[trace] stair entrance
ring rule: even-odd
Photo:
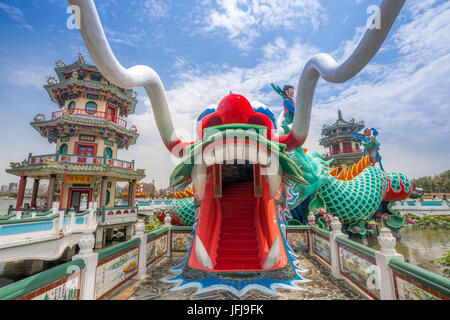
[[[219,236],[215,270],[245,270],[260,269],[261,265],[259,255],[256,227],[255,226],[255,214],[256,200],[254,196],[253,165],[247,164],[242,165],[223,165],[222,172],[222,196],[220,201],[221,205],[222,219]]]

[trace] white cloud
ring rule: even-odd
[[[388,64],[369,64],[359,76],[343,86],[336,95],[322,99],[316,104],[312,122],[310,135],[307,144],[315,148],[314,142],[319,140],[322,123],[330,124],[335,121],[338,107],[343,111],[344,117],[365,120],[367,126],[374,127],[380,131],[381,151],[385,167],[390,171],[399,171],[415,177],[438,173],[448,169],[450,154],[448,148],[441,148],[449,143],[447,138],[450,133],[450,109],[448,105],[450,98],[450,80],[448,76],[450,69],[450,54],[449,21],[450,7],[449,2],[434,6],[432,2],[428,2],[428,8],[421,2],[411,1],[407,11],[400,17],[405,21],[391,37],[391,45],[387,44],[391,55],[393,50],[399,55]],[[357,44],[344,41],[341,52],[350,52],[349,48]]]
[[[341,109],[346,119],[365,120],[367,126],[376,128],[380,131],[381,151],[385,168],[389,171],[402,172],[412,177],[434,174],[448,169],[449,150],[445,149],[450,131],[449,115],[450,85],[450,46],[447,17],[449,13],[448,3],[437,6],[417,9],[413,1],[409,11],[402,13],[403,24],[391,34],[383,46],[385,52],[391,56],[394,50],[396,58],[390,58],[389,63],[370,63],[361,74],[351,81],[341,85],[329,84],[322,80],[318,84],[312,115],[310,134],[304,147],[321,152],[326,152],[318,143],[323,123],[332,124],[337,118],[337,109]],[[262,48],[266,59],[249,68],[217,67],[215,71],[201,72],[196,68],[177,74],[178,81],[167,92],[172,116],[179,133],[192,136],[196,116],[209,104],[219,102],[230,90],[244,95],[250,100],[258,100],[269,105],[277,99],[275,93],[267,86],[272,82],[296,84],[307,59],[318,52],[318,48],[297,43],[287,46],[284,38],[279,37]],[[150,111],[134,119],[146,125],[139,132],[147,138],[139,140],[140,147],[148,150],[147,154],[163,154],[169,158],[167,150],[161,151],[162,145]],[[158,169],[150,174],[166,185],[170,173],[175,164],[171,163],[164,165],[148,157],[137,162],[144,166]],[[363,33],[363,28],[357,28],[352,40],[342,42],[333,55],[344,59],[358,43]],[[272,106],[272,110],[280,112],[281,101],[275,104],[278,108]]]
[[[204,27],[201,30],[208,32],[225,30],[230,40],[241,49],[248,50],[255,39],[260,36],[262,31],[268,31],[283,27],[291,30],[294,26],[303,25],[311,26],[313,30],[317,30],[321,22],[327,19],[319,0],[288,0],[284,1],[266,0],[217,0],[217,6],[205,5],[208,3],[203,3],[199,10],[203,16]]]
[[[270,87],[270,82],[277,82],[281,84],[296,82],[304,65],[309,57],[317,53],[317,49],[311,46],[295,43],[289,46],[280,47],[276,56],[272,55],[272,59],[266,59],[249,68],[243,68],[220,66],[204,68],[215,71],[200,72],[197,66],[179,72],[176,76],[177,80],[166,92],[168,99],[171,116],[178,135],[185,141],[192,141],[196,139],[195,134],[196,119],[202,111],[211,105],[217,104],[231,91],[246,96],[250,101],[258,100],[265,104],[269,105],[271,101],[277,101],[276,106],[271,109],[276,113],[281,112],[281,99]],[[136,156],[136,162],[138,166],[153,169],[147,174],[156,179],[158,184],[168,185],[169,175],[177,163],[171,160],[169,153],[164,147],[158,132],[152,112],[150,100],[146,97],[141,97],[137,109],[142,107],[147,109],[145,113],[131,116],[129,120],[139,128],[140,136],[133,152]],[[282,38],[277,38],[274,43],[268,44],[267,48],[287,42]],[[162,164],[160,157],[164,159]]]
[[[4,11],[9,17],[17,22],[18,22],[19,27],[26,29],[30,31],[33,31],[33,27],[30,25],[26,23],[23,12],[19,9],[16,7],[0,2],[0,9]]]
[[[12,83],[12,84],[24,87],[33,87],[44,90],[42,86],[46,84],[46,75],[52,75],[53,71],[52,67],[36,66],[32,66],[34,67],[29,67],[21,69],[16,69],[9,72],[7,78],[8,82]]]

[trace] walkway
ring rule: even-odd
[[[312,281],[298,285],[306,290],[278,289],[279,296],[268,294],[258,290],[252,290],[241,297],[239,297],[225,290],[218,290],[204,293],[198,295],[194,295],[197,289],[191,288],[175,291],[169,291],[174,285],[159,280],[173,275],[169,272],[169,268],[178,265],[181,261],[181,257],[174,257],[171,265],[168,258],[163,259],[161,262],[148,272],[148,276],[140,283],[137,282],[130,286],[117,290],[115,295],[109,297],[109,299],[120,300],[124,299],[133,300],[362,300],[366,298],[352,290],[346,282],[342,280],[332,279],[329,271],[318,262],[307,259],[301,252],[298,259],[302,267],[309,270],[301,276]]]

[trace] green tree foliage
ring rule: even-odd
[[[145,233],[148,233],[158,229],[162,226],[162,224],[158,219],[156,213],[151,217],[149,217],[147,216],[144,221],[146,226]]]
[[[423,188],[426,193],[430,193],[434,192],[445,193],[450,192],[450,169],[438,175],[423,177],[415,180],[416,187]]]

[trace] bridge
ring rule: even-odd
[[[49,261],[58,259],[66,252],[70,257],[74,254],[75,248],[83,235],[90,234],[95,234],[96,248],[104,247],[106,240],[111,240],[113,228],[126,227],[126,239],[131,239],[133,231],[133,223],[137,222],[138,207],[98,208],[96,203],[90,203],[87,211],[76,213],[73,209],[66,213],[59,210],[59,203],[54,202],[51,210],[12,211],[6,216],[0,218],[0,264],[13,261],[24,260],[40,260]]]
[[[450,215],[450,208],[448,202],[443,200],[429,200],[421,201],[419,199],[415,200],[395,201],[391,209],[399,212],[400,215],[411,213],[420,217],[431,215]]]

